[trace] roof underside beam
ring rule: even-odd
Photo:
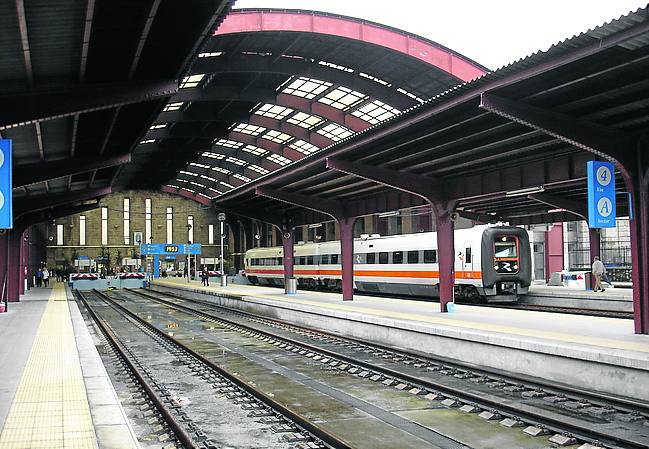
[[[563,209],[588,221],[588,212],[585,203],[578,202],[570,199],[548,194],[528,194],[528,198],[556,208]]]
[[[28,213],[65,205],[80,201],[85,201],[105,196],[111,194],[113,190],[110,186],[103,188],[46,195],[33,196],[17,198],[15,201],[15,207],[14,216],[19,217]]]
[[[131,154],[114,157],[92,158],[78,158],[42,163],[14,166],[13,187],[19,187],[45,181],[56,178],[88,172],[93,170],[111,167],[126,164],[131,161]]]
[[[3,106],[0,116],[0,129],[10,128],[72,115],[153,100],[157,98],[173,95],[177,90],[177,82],[173,80],[119,83],[88,85],[77,86],[55,91],[29,92],[0,96],[0,102]]]
[[[273,199],[285,203],[322,213],[326,214],[337,220],[343,219],[346,216],[344,206],[341,202],[289,192],[262,187],[258,187],[255,191],[256,195]]]
[[[621,162],[627,149],[635,149],[635,141],[629,136],[618,130],[608,128],[583,120],[553,111],[540,108],[517,101],[497,96],[487,92],[481,95],[480,107],[517,123],[522,124],[541,131],[574,146],[608,159],[612,159]]]
[[[81,213],[95,209],[100,206],[98,201],[93,203],[76,206],[61,206],[51,209],[31,212],[27,213],[20,217],[14,225],[14,229],[25,229],[32,225],[46,221]]]

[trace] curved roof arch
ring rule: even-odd
[[[429,40],[392,28],[358,19],[315,12],[314,11],[260,10],[238,10],[227,16],[190,67],[179,88],[142,140],[141,145],[154,145],[161,155],[160,177],[140,182],[171,186],[172,190],[212,198],[256,179],[392,117],[460,83],[485,73],[485,68],[463,56]],[[212,170],[220,176],[209,176]]]

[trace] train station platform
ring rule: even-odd
[[[342,302],[340,294],[310,291],[288,296],[279,288],[239,285],[202,287],[198,281],[188,282],[183,278],[153,280],[151,288],[158,291],[169,291],[215,302],[227,306],[347,336],[359,338],[419,353],[458,360],[466,364],[515,373],[585,389],[645,400],[649,400],[649,336],[634,334],[633,320],[461,305],[456,305],[453,313],[439,314],[439,304],[433,302],[355,295],[352,302]]]
[[[0,449],[32,449],[36,448],[61,449],[135,449],[140,447],[129,424],[97,350],[91,335],[69,290],[61,283],[55,283],[52,288],[34,288],[22,297],[20,302],[10,304],[8,312],[0,315],[0,364],[3,368],[0,386]]]
[[[633,312],[633,290],[630,288],[605,288],[605,292],[596,292],[574,288],[559,286],[551,286],[543,284],[531,284],[528,294],[521,296],[519,303],[528,304],[573,308],[577,309],[584,308],[591,310],[595,310],[621,312]]]

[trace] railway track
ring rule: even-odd
[[[143,390],[173,435],[171,439],[185,449],[203,448],[208,449],[223,447],[207,437],[209,429],[203,429],[183,411],[178,399],[165,384],[161,374],[143,361],[142,350],[130,346],[134,333],[126,331],[126,327],[146,335],[154,344],[152,350],[157,357],[158,351],[167,352],[182,366],[186,367],[185,375],[192,375],[244,408],[251,420],[260,420],[274,432],[281,433],[287,445],[271,446],[307,449],[341,448],[348,449],[350,445],[272,398],[268,395],[207,359],[147,322],[103,293],[94,291],[88,295],[76,292],[78,298],[100,330],[110,346],[115,349]],[[98,304],[109,307],[110,311],[98,311]],[[122,337],[115,327],[120,327],[121,332],[128,335]],[[111,320],[103,315],[112,315]]]
[[[520,427],[529,435],[552,435],[550,441],[560,445],[583,443],[585,447],[635,448],[646,447],[649,435],[649,404],[631,399],[614,397],[564,386],[551,385],[536,379],[522,378],[416,354],[399,351],[366,342],[337,336],[240,311],[231,310],[215,304],[165,292],[153,294],[130,290],[131,295],[143,297],[176,310],[207,320],[284,347],[288,351],[300,353],[321,363],[335,363],[337,367],[344,366],[345,372],[391,386],[397,386],[440,402],[450,408],[458,408],[469,413],[477,413],[484,419],[499,419],[504,425]]]

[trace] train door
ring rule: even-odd
[[[464,278],[470,277],[473,272],[474,257],[472,248],[472,244],[470,241],[466,241],[460,251],[460,255],[459,255],[461,266],[461,270],[462,272],[461,277]]]

